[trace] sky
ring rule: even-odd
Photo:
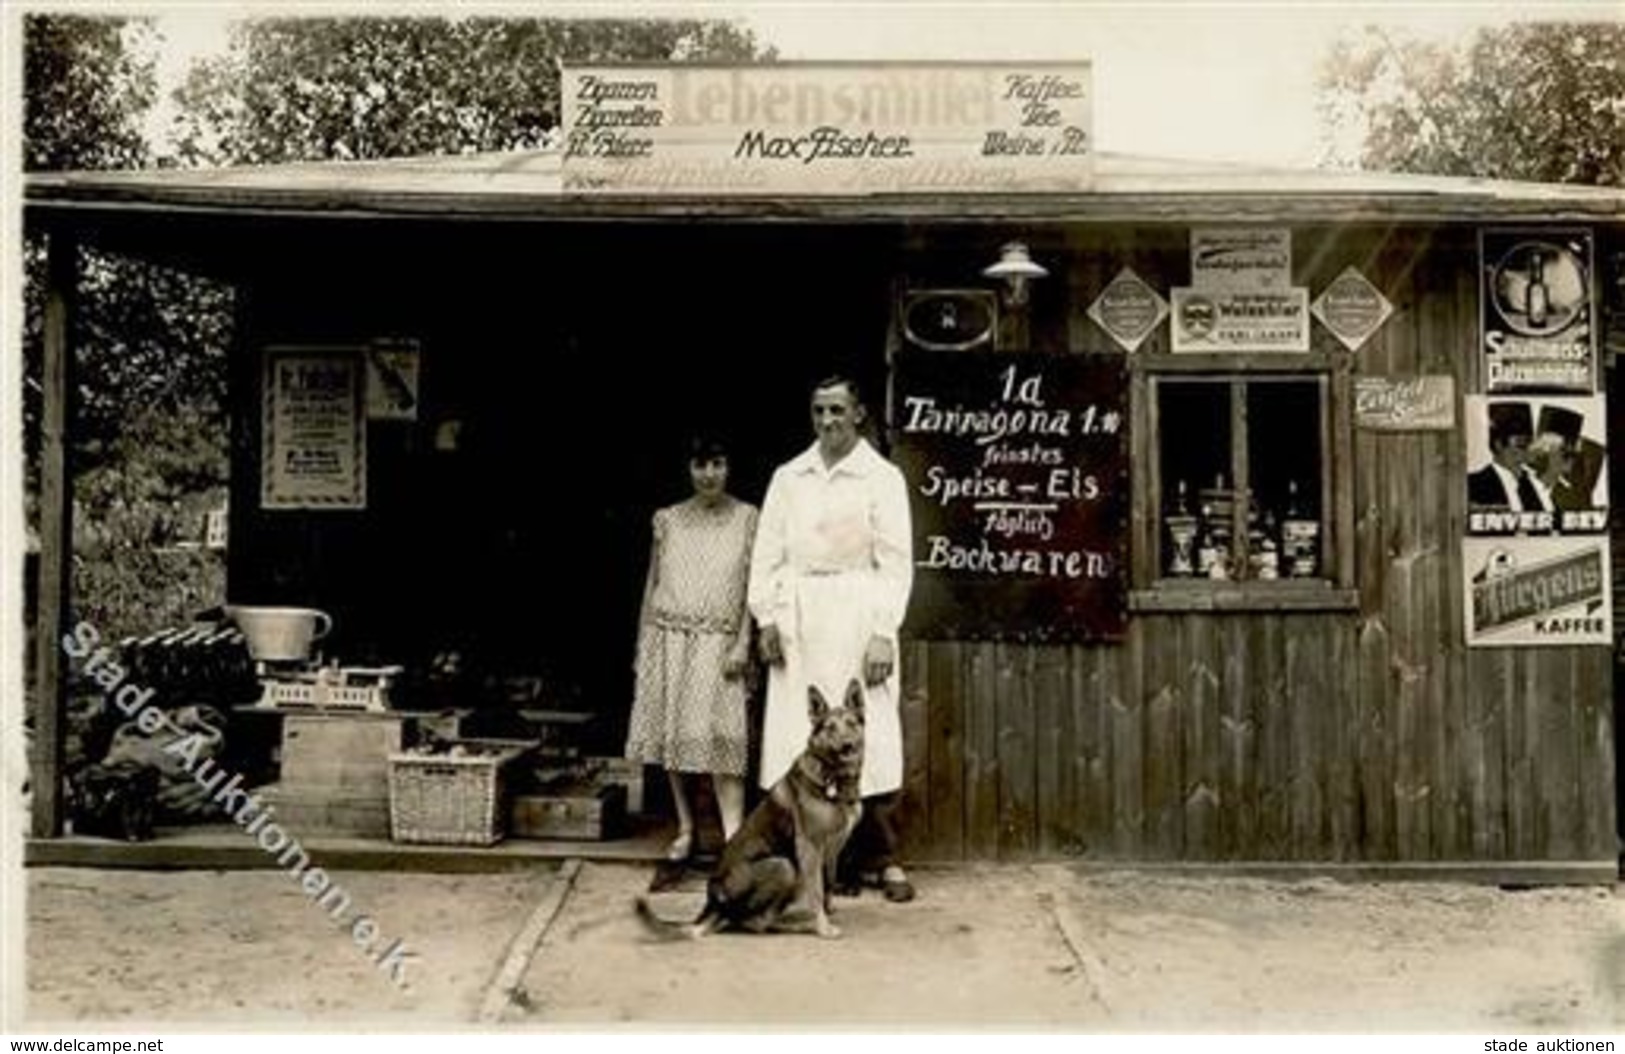
[[[1095,140],[1101,151],[1312,168],[1330,147],[1315,105],[1316,64],[1339,36],[1374,22],[1400,34],[1463,40],[1479,27],[1532,18],[1625,19],[1623,2],[1419,3],[1148,2],[946,3],[939,0],[836,0],[772,3],[699,3],[670,1],[657,3],[359,6],[189,3],[151,6],[166,40],[160,64],[165,90],[178,83],[189,60],[224,47],[227,21],[246,13],[451,13],[699,16],[739,19],[789,60],[961,59],[1090,60],[1096,85]],[[164,128],[168,114],[158,114],[152,127]]]

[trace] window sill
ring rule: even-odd
[[[1329,581],[1217,582],[1169,579],[1158,582],[1153,588],[1133,591],[1129,594],[1129,611],[1139,613],[1215,611],[1220,612],[1284,612],[1351,611],[1358,609],[1359,599],[1357,590],[1335,588]]]

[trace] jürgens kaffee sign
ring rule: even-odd
[[[1062,192],[1090,189],[1093,148],[1091,68],[1088,63],[794,63],[753,66],[655,65],[582,66],[563,70],[565,192],[600,194],[789,194],[834,195],[911,192]]]

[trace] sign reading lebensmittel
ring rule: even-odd
[[[567,193],[704,195],[931,193],[1048,193],[1090,190],[1093,150],[1091,66],[1086,62],[1032,63],[787,63],[755,66],[627,65],[573,67],[563,70],[563,179]]]

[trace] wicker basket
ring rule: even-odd
[[[392,841],[407,843],[492,846],[506,835],[507,808],[505,771],[508,765],[535,747],[533,742],[507,740],[459,740],[463,745],[496,748],[493,752],[470,756],[391,754],[389,761],[390,819]]]

